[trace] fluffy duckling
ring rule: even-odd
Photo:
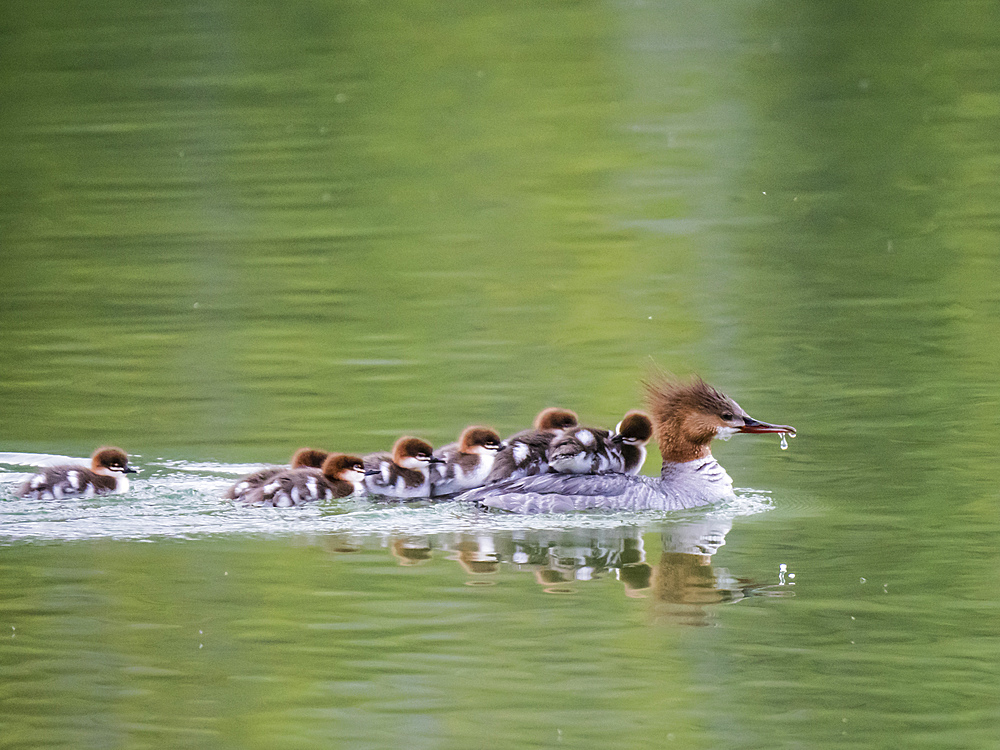
[[[611,453],[614,465],[613,470],[632,475],[639,473],[645,461],[647,453],[646,445],[653,436],[653,425],[650,416],[642,411],[634,410],[628,412],[616,426],[611,439],[612,446]]]
[[[433,466],[431,470],[432,496],[440,496],[452,494],[484,485],[503,443],[497,431],[485,427],[473,426],[463,430],[458,443],[450,444],[439,449],[433,454],[443,462]]]
[[[129,465],[127,454],[118,447],[101,447],[92,454],[90,468],[74,465],[64,465],[45,468],[30,477],[19,489],[18,496],[24,498],[40,499],[87,498],[99,495],[126,492],[129,488],[129,481],[125,475],[138,472]]]
[[[549,468],[546,459],[547,450],[555,437],[565,430],[579,425],[577,415],[570,410],[554,407],[543,409],[536,417],[533,428],[516,433],[504,441],[505,447],[501,449],[497,455],[492,469],[487,478],[487,484],[507,479],[519,478],[547,472]]]
[[[404,436],[397,440],[391,453],[380,452],[366,455],[364,461],[366,471],[365,486],[370,493],[387,497],[400,498],[425,498],[431,495],[430,469],[432,464],[444,463],[444,460],[433,455],[433,448],[429,443],[414,437]]]
[[[320,469],[305,467],[290,469],[275,474],[264,484],[244,494],[239,500],[245,504],[278,507],[299,506],[311,502],[342,498],[364,492],[365,471],[363,458],[346,454],[330,453],[323,462]]]
[[[246,502],[248,494],[262,487],[277,475],[287,471],[289,467],[272,466],[254,472],[241,478],[231,487],[227,490],[223,497],[228,499]],[[308,448],[300,448],[293,455],[290,462],[290,469],[309,468],[319,469],[330,454],[325,451]]]

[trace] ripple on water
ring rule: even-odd
[[[0,511],[0,544],[26,540],[57,541],[108,538],[120,539],[193,538],[218,534],[275,535],[330,532],[368,535],[431,534],[470,531],[601,529],[684,520],[692,517],[717,519],[756,514],[772,509],[771,499],[764,493],[742,489],[736,501],[718,507],[681,513],[646,512],[634,513],[584,513],[520,516],[512,514],[487,513],[457,501],[408,503],[375,503],[365,500],[351,500],[293,508],[248,507],[233,505],[220,497],[235,477],[261,467],[257,464],[223,464],[169,460],[143,461],[143,472],[127,494],[61,501],[39,501],[13,498],[19,481],[30,468],[4,473]],[[22,466],[50,465],[67,461],[66,457],[0,453],[0,462]]]

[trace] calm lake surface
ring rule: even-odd
[[[0,259],[0,746],[12,748],[539,748],[994,748],[1000,745],[1000,382],[1000,4],[979,2],[520,2],[507,4],[334,1],[10,2],[0,14]],[[235,476],[307,445],[358,452],[386,449],[402,433],[444,444],[475,422],[512,434],[548,404],[574,408],[586,423],[609,427],[642,402],[640,381],[658,369],[703,375],[759,419],[796,425],[800,435],[782,452],[776,436],[740,436],[713,449],[740,489],[738,502],[693,514],[518,516],[482,513],[455,503],[391,505],[354,501],[283,510],[233,508],[219,497]],[[19,479],[35,465],[85,457],[106,442],[123,446],[142,470],[125,496],[46,504],[13,498]]]

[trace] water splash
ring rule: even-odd
[[[785,433],[779,433],[780,437],[780,450],[788,450],[788,444]]]

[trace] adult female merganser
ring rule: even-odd
[[[229,499],[245,502],[247,494],[262,487],[278,474],[288,471],[289,467],[271,466],[257,471],[243,477],[227,490],[223,497]],[[299,448],[292,457],[290,463],[290,469],[309,468],[319,469],[330,454],[325,451],[308,448]]]
[[[129,487],[129,482],[125,474],[138,472],[129,466],[127,454],[117,447],[101,447],[91,455],[91,467],[68,465],[48,467],[30,477],[21,487],[18,493],[19,497],[45,500],[78,497],[88,498],[97,495],[126,492]]]
[[[366,472],[362,458],[346,454],[330,453],[319,468],[305,467],[284,470],[271,477],[267,483],[243,494],[239,500],[248,505],[260,505],[278,507],[300,506],[306,503],[345,497],[364,492],[364,480]]]
[[[364,460],[366,471],[365,485],[368,491],[376,495],[400,498],[425,498],[431,495],[430,468],[432,464],[444,463],[443,459],[434,456],[431,445],[420,439],[412,437],[401,437],[395,443],[391,454],[382,452],[365,455]]]
[[[486,483],[491,483],[506,479],[515,479],[547,472],[546,453],[553,439],[564,430],[574,427],[578,424],[577,414],[569,410],[552,407],[543,410],[536,416],[533,429],[524,430],[513,435],[504,441],[505,446],[497,455]]]
[[[503,444],[499,435],[496,431],[486,427],[472,426],[463,431],[458,442],[440,448],[433,454],[444,462],[434,465],[431,470],[432,495],[438,496],[448,495],[483,486],[493,466],[495,459]]]
[[[501,482],[463,494],[459,499],[472,501],[482,506],[523,513],[558,512],[589,509],[620,510],[672,510],[694,507],[733,498],[732,480],[711,454],[710,443],[716,437],[726,439],[737,433],[796,433],[792,426],[769,424],[753,419],[734,401],[698,378],[688,384],[665,380],[647,385],[647,396],[663,461],[659,479],[616,473],[589,475],[551,473]]]

